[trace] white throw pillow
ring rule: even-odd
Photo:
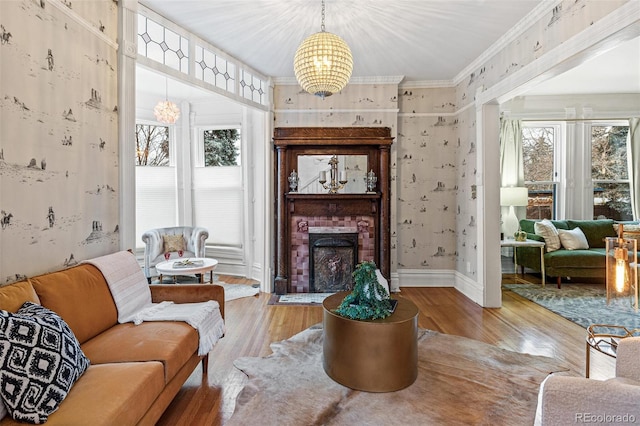
[[[582,230],[578,227],[571,230],[558,230],[560,240],[563,247],[568,250],[572,250],[587,249],[589,248],[588,242]]]
[[[547,252],[551,252],[557,250],[561,248],[561,244],[558,231],[550,220],[545,219],[534,223],[534,228],[535,234],[542,236],[544,238]]]

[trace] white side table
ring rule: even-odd
[[[175,266],[175,264],[186,259],[175,259],[159,263],[155,267],[160,276],[160,282],[162,282],[162,275],[170,275],[174,276],[174,282],[176,282],[176,277],[179,275],[195,275],[200,274],[200,283],[204,283],[204,276],[206,272],[210,272],[210,283],[213,283],[213,271],[219,262],[215,259],[207,258],[189,258],[187,259],[194,262],[197,264],[186,266]]]
[[[540,249],[541,268],[542,280],[542,287],[545,287],[546,279],[544,259],[545,246],[544,242],[528,239],[524,241],[517,241],[514,239],[507,239],[505,240],[501,240],[501,247],[514,247],[514,265],[515,270],[514,273],[517,274],[517,257],[515,248],[520,247],[539,247]]]

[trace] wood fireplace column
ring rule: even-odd
[[[390,232],[391,228],[390,191],[391,184],[390,177],[390,145],[379,145],[379,179],[381,183],[379,186],[381,194],[380,213],[380,225],[376,231],[378,233],[379,249],[379,267],[383,276],[390,280],[391,275],[390,264]]]
[[[287,270],[288,272],[287,254],[288,242],[289,236],[286,210],[287,206],[285,194],[288,192],[287,181],[287,167],[286,162],[287,150],[287,146],[276,146],[277,158],[277,168],[276,221],[276,226],[277,230],[276,237],[276,245],[277,265],[276,276],[274,280],[274,289],[277,294],[284,294],[287,292],[288,282]]]

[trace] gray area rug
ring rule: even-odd
[[[567,367],[552,358],[523,354],[506,350],[471,339],[443,334],[434,331],[420,330],[418,341],[418,378],[412,385],[400,391],[385,393],[371,393],[352,390],[333,381],[324,371],[322,364],[323,329],[311,327],[287,340],[271,344],[273,354],[263,358],[246,357],[235,360],[234,365],[249,376],[249,381],[237,397],[235,412],[226,425],[443,425],[533,425],[537,402],[537,395],[540,383],[551,372],[569,371]]]
[[[539,285],[523,284],[504,284],[503,288],[510,290],[531,301],[585,328],[593,324],[607,324],[620,325],[629,328],[640,328],[640,313],[635,312],[628,301],[617,300],[608,305],[606,301],[606,292],[604,284],[563,284],[561,290],[551,284],[543,288]]]
[[[259,285],[231,284],[225,283],[221,281],[213,283],[223,286],[225,291],[225,301],[228,301],[246,297],[249,297],[258,295],[260,291]]]
[[[260,291],[259,284],[254,285],[238,284],[231,284],[218,280],[216,275],[213,284],[220,285],[225,288],[225,301],[229,301],[241,298],[254,296],[258,295]],[[199,279],[194,276],[177,276],[175,280],[179,283],[188,284],[199,284]],[[174,284],[174,278],[164,276],[162,284]],[[156,277],[153,284],[158,284],[158,281]],[[205,284],[210,283],[207,280]]]

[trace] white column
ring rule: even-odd
[[[136,77],[137,35],[137,0],[125,0],[119,2],[119,27],[118,31],[120,43],[118,49],[118,106],[119,126],[118,130],[119,146],[119,234],[120,240],[119,245],[121,250],[135,249],[135,219],[136,215],[135,202],[135,139],[136,109],[135,100],[136,88],[135,81]]]
[[[476,178],[478,195],[477,224],[477,258],[476,262],[478,285],[483,288],[483,300],[479,303],[484,307],[501,307],[501,268],[499,244],[500,226],[499,220],[500,214],[499,190],[500,186],[499,165],[499,137],[500,131],[499,106],[493,103],[479,104],[476,109],[477,137],[477,174]]]
[[[194,134],[193,130],[196,115],[191,113],[190,104],[187,100],[180,103],[180,118],[177,124],[174,132],[175,138],[174,144],[176,157],[175,162],[178,172],[176,177],[177,181],[178,215],[178,224],[182,226],[193,226],[193,213],[192,194],[193,172],[193,158],[191,154],[191,145],[198,142],[192,140]]]

